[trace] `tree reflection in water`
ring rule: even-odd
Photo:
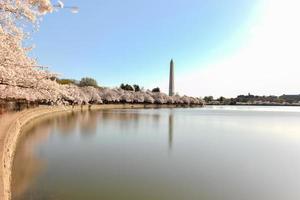
[[[82,133],[90,134],[92,132],[96,133],[97,123],[97,117],[96,113],[86,111],[81,113],[79,112],[75,112],[67,114],[63,114],[47,118],[41,121],[37,121],[31,124],[24,129],[24,134],[19,143],[17,147],[16,154],[14,161],[12,177],[12,189],[13,199],[17,199],[21,196],[28,191],[28,190],[32,185],[36,184],[36,178],[46,171],[47,162],[37,155],[37,150],[39,146],[48,140],[52,132],[59,132],[63,136],[67,136],[75,133],[76,128],[78,127],[83,130]],[[86,127],[90,127],[87,130]]]
[[[50,131],[49,127],[49,122],[52,123],[52,122],[48,120],[38,126],[33,126],[29,127],[24,131],[31,134],[26,134],[26,139],[22,140],[18,145],[14,161],[13,170],[12,177],[13,175],[12,182],[12,189],[13,199],[23,194],[31,185],[35,183],[35,178],[42,172],[46,165],[45,161],[44,161],[34,154],[36,146],[48,138]]]
[[[159,124],[161,120],[161,115],[154,111],[152,112],[138,112],[134,110],[103,110],[101,111],[92,111],[72,112],[72,113],[56,115],[34,122],[24,129],[23,137],[18,145],[14,162],[12,188],[13,200],[25,199],[34,196],[30,190],[38,184],[38,177],[40,177],[47,172],[47,162],[40,153],[39,148],[51,138],[51,135],[59,133],[62,137],[71,137],[73,134],[80,133],[79,135],[85,138],[90,138],[102,133],[106,129],[101,127],[110,126],[118,126],[117,130],[121,130],[120,134],[126,134],[137,133],[140,128],[150,124],[155,128],[159,128]],[[173,137],[173,114],[171,110],[169,114],[166,117],[166,124],[168,121],[168,137],[169,149],[172,149]]]

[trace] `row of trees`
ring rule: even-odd
[[[80,87],[83,87],[90,86],[98,88],[99,86],[96,80],[92,78],[88,77],[84,77],[86,78],[83,78],[79,81],[78,81],[74,79],[60,79],[56,78],[56,82],[62,85],[66,85],[71,84],[76,85]],[[136,84],[133,85],[127,84],[122,83],[120,86],[120,89],[127,91],[131,91],[138,92],[145,91],[145,89]],[[160,88],[158,87],[152,89],[152,92],[160,92]]]
[[[99,87],[97,81],[95,79],[87,77],[83,78],[79,81],[78,81],[74,79],[58,79],[57,77],[56,82],[62,85],[66,85],[71,84],[76,85],[80,87],[91,86],[95,87]]]
[[[207,96],[203,98],[206,104],[218,104],[227,105],[246,104],[300,104],[300,95],[286,95],[276,96],[272,95],[266,96],[253,95],[249,93],[248,95],[239,95],[235,98],[226,98],[222,96],[216,99],[215,99],[211,96]]]
[[[122,83],[120,86],[121,89],[128,91],[133,91],[137,92],[144,91],[144,88],[139,86],[140,85],[134,84],[132,87],[131,85]],[[152,92],[160,92],[160,88],[158,87],[154,88],[153,87]]]
[[[0,84],[0,90],[5,92],[0,92],[0,99],[22,99],[26,100],[30,102],[37,102],[42,104],[57,105],[91,104],[114,103],[133,103],[166,104],[174,104],[197,105],[203,105],[203,101],[199,98],[190,97],[186,96],[181,96],[177,95],[172,97],[160,92],[153,92],[149,90],[145,91],[139,91],[139,92],[124,90],[120,88],[104,88],[89,86],[80,87],[76,85],[72,84],[66,84],[62,85],[56,83],[57,85],[55,90],[37,90],[33,88],[23,88],[16,86],[12,86]]]
[[[229,105],[234,105],[236,104],[236,100],[233,98],[226,98],[222,96],[216,99],[213,98],[213,96],[207,96],[203,98],[204,102],[207,104],[214,104]]]

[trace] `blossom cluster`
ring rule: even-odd
[[[54,75],[43,68],[37,65],[36,61],[28,56],[28,52],[32,49],[24,45],[24,41],[29,37],[30,30],[36,26],[38,18],[42,15],[52,11],[52,6],[50,0],[1,0],[0,3],[0,77],[0,85],[1,97],[18,97],[22,97],[29,100],[33,99],[49,97],[50,100],[56,97],[52,96],[53,92],[57,92],[57,85],[50,79],[56,75]]]
[[[203,99],[185,96],[174,95],[176,96],[169,96],[163,93],[152,92],[149,90],[136,92],[132,91],[128,91],[118,88],[96,88],[91,86],[85,87],[80,87],[76,85],[71,84],[65,85],[61,85],[53,81],[52,83],[52,87],[46,88],[23,88],[16,86],[6,85],[0,84],[0,99],[22,99],[31,102],[35,102],[47,104],[70,105],[79,104],[91,104],[114,103],[134,103],[157,104],[171,104],[194,105],[203,105]]]

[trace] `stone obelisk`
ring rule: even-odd
[[[174,96],[174,63],[173,58],[170,63],[170,70],[169,85],[169,96]]]

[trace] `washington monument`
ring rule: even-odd
[[[174,65],[173,58],[170,63],[170,70],[169,85],[169,96],[174,96]]]

